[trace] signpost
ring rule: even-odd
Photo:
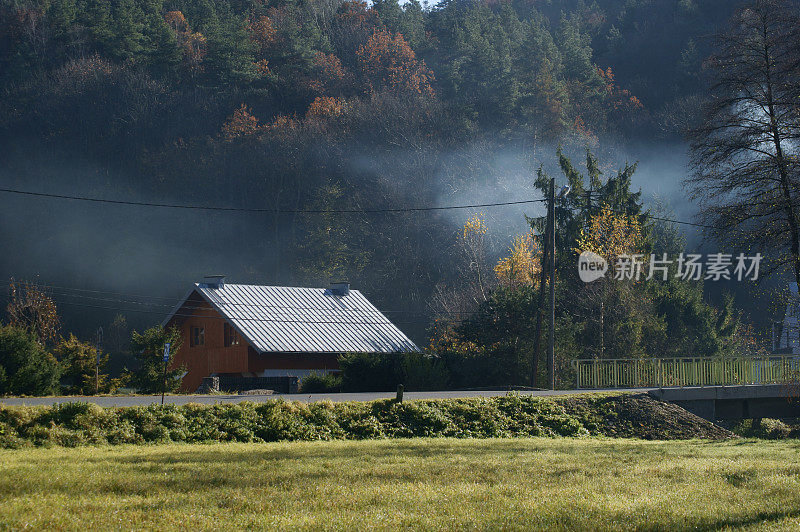
[[[164,347],[163,355],[164,369],[162,387],[161,405],[163,406],[164,402],[164,398],[166,386],[167,364],[168,366],[171,345],[170,342],[165,342]]]
[[[100,327],[97,332],[97,338],[95,363],[95,395],[99,394],[99,368],[101,357],[101,348],[103,336],[103,329],[104,328]]]

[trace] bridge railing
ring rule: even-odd
[[[771,355],[759,357],[730,357],[722,358],[700,357],[637,359],[589,359],[573,360],[572,364],[576,371],[577,388],[631,388],[654,387],[677,387],[785,383],[797,381],[800,374],[800,355]]]

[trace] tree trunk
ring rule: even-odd
[[[770,130],[776,155],[780,179],[780,190],[784,205],[784,210],[790,231],[792,260],[795,280],[800,287],[800,231],[798,227],[798,221],[794,211],[788,173],[787,163],[782,146],[782,140],[776,117],[774,97],[774,90],[771,72],[773,60],[770,55],[769,49],[765,43],[764,55],[766,82],[766,92],[768,112],[770,121]],[[768,37],[766,23],[762,27],[762,37],[766,44]]]
[[[599,330],[600,336],[600,359],[604,358],[604,301],[601,301],[600,308],[600,332]]]

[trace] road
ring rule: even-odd
[[[165,397],[165,403],[179,405],[191,403],[211,404],[220,403],[236,403],[245,401],[260,402],[282,399],[289,401],[311,402],[330,400],[335,402],[352,401],[369,401],[396,397],[394,392],[364,393],[289,394],[259,395],[169,395]],[[32,406],[74,402],[89,402],[105,407],[141,406],[160,403],[161,399],[160,395],[135,395],[123,396],[69,396],[10,398],[0,398],[0,405],[15,406],[27,405]],[[403,400],[428,399],[438,399],[504,396],[510,392],[503,390],[491,391],[452,391],[406,392]],[[558,390],[516,391],[519,395],[542,396],[553,396],[592,393],[615,392],[645,392],[650,389],[609,389],[605,390]]]

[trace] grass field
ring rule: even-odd
[[[0,451],[0,529],[208,529],[215,528],[334,529],[395,528],[452,529],[613,529],[617,530],[732,529],[759,530],[800,529],[800,442],[751,440],[662,442],[617,439],[559,438],[461,440],[433,439],[193,445],[172,445],[25,449]]]

